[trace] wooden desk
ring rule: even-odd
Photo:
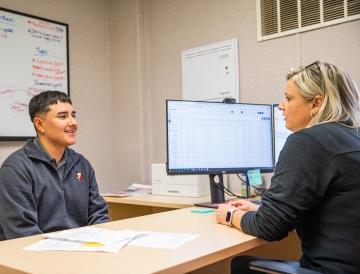
[[[0,274],[26,273],[47,274],[51,273],[62,274],[75,274],[84,273],[89,274],[106,273],[110,274],[145,273],[186,273],[225,259],[237,254],[265,244],[265,241],[243,233],[233,228],[216,223],[214,214],[201,214],[191,213],[191,207],[177,210],[117,221],[99,225],[101,227],[117,230],[122,229],[130,229],[199,234],[198,238],[174,250],[145,248],[128,246],[118,253],[97,253],[49,251],[38,252],[26,251],[22,248],[39,240],[41,235],[0,242]]]
[[[210,196],[205,196],[196,198],[188,197],[166,196],[160,195],[156,195],[148,194],[148,195],[129,197],[117,198],[119,197],[104,197],[104,198],[108,204],[109,214],[112,220],[118,220],[140,216],[167,211],[171,210],[184,208],[191,207],[196,203],[198,203],[210,201]]]
[[[117,220],[167,211],[190,207],[194,204],[203,202],[210,201],[210,196],[195,198],[155,195],[145,195],[143,196],[119,198],[109,197],[105,197],[105,199],[108,203],[110,216],[113,220]],[[267,257],[275,259],[279,259],[298,260],[301,255],[301,251],[300,242],[295,232],[288,235],[290,236],[278,242],[268,243],[264,245],[249,248],[243,253],[250,255]],[[230,273],[230,264],[231,256],[226,258],[205,266],[191,272],[193,274],[224,273]]]

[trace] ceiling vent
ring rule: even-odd
[[[257,37],[258,41],[266,40],[324,27],[349,21],[360,19],[360,0],[256,0],[257,8]]]

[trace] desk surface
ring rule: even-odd
[[[117,253],[90,253],[54,251],[50,252],[43,251],[39,252],[26,251],[22,249],[40,239],[41,235],[0,242],[0,273],[31,273],[46,274],[51,273],[62,274],[85,273],[89,274],[100,273],[124,273],[185,273],[224,259],[257,246],[263,245],[266,241],[245,234],[240,231],[230,227],[215,223],[214,213],[208,214],[201,214],[191,213],[191,207],[177,210],[117,221],[99,225],[105,228],[117,230],[122,229],[130,229],[199,234],[198,238],[174,250],[164,249],[157,249],[128,246]]]
[[[147,195],[128,197],[104,197],[105,201],[109,203],[127,204],[138,205],[158,207],[171,208],[177,209],[182,208],[190,207],[197,203],[208,202],[211,200],[210,196],[196,197],[190,197],[168,196],[161,195],[145,194]]]

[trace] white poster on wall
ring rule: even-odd
[[[232,39],[224,41],[190,49],[185,50],[181,52],[182,78],[182,98],[185,100],[198,100],[221,101],[227,97],[235,98],[238,103],[239,101],[239,84],[238,61],[238,52],[237,39]]]

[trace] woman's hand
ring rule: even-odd
[[[216,221],[221,224],[228,224],[228,222],[226,222],[226,218],[227,212],[233,208],[240,209],[234,212],[233,213],[233,222],[230,224],[239,229],[241,229],[240,225],[242,216],[248,211],[257,211],[260,206],[260,205],[255,204],[247,200],[239,199],[241,200],[237,200],[231,201],[225,204],[219,204],[217,209],[216,212]]]
[[[219,204],[217,209],[216,212],[216,221],[219,223],[223,224],[227,224],[226,219],[226,215],[229,209],[233,208],[235,207],[228,204]]]
[[[242,199],[238,199],[240,200],[235,200],[228,202],[228,205],[234,207],[235,207],[244,211],[257,211],[260,206],[260,205],[255,204],[250,201]]]

